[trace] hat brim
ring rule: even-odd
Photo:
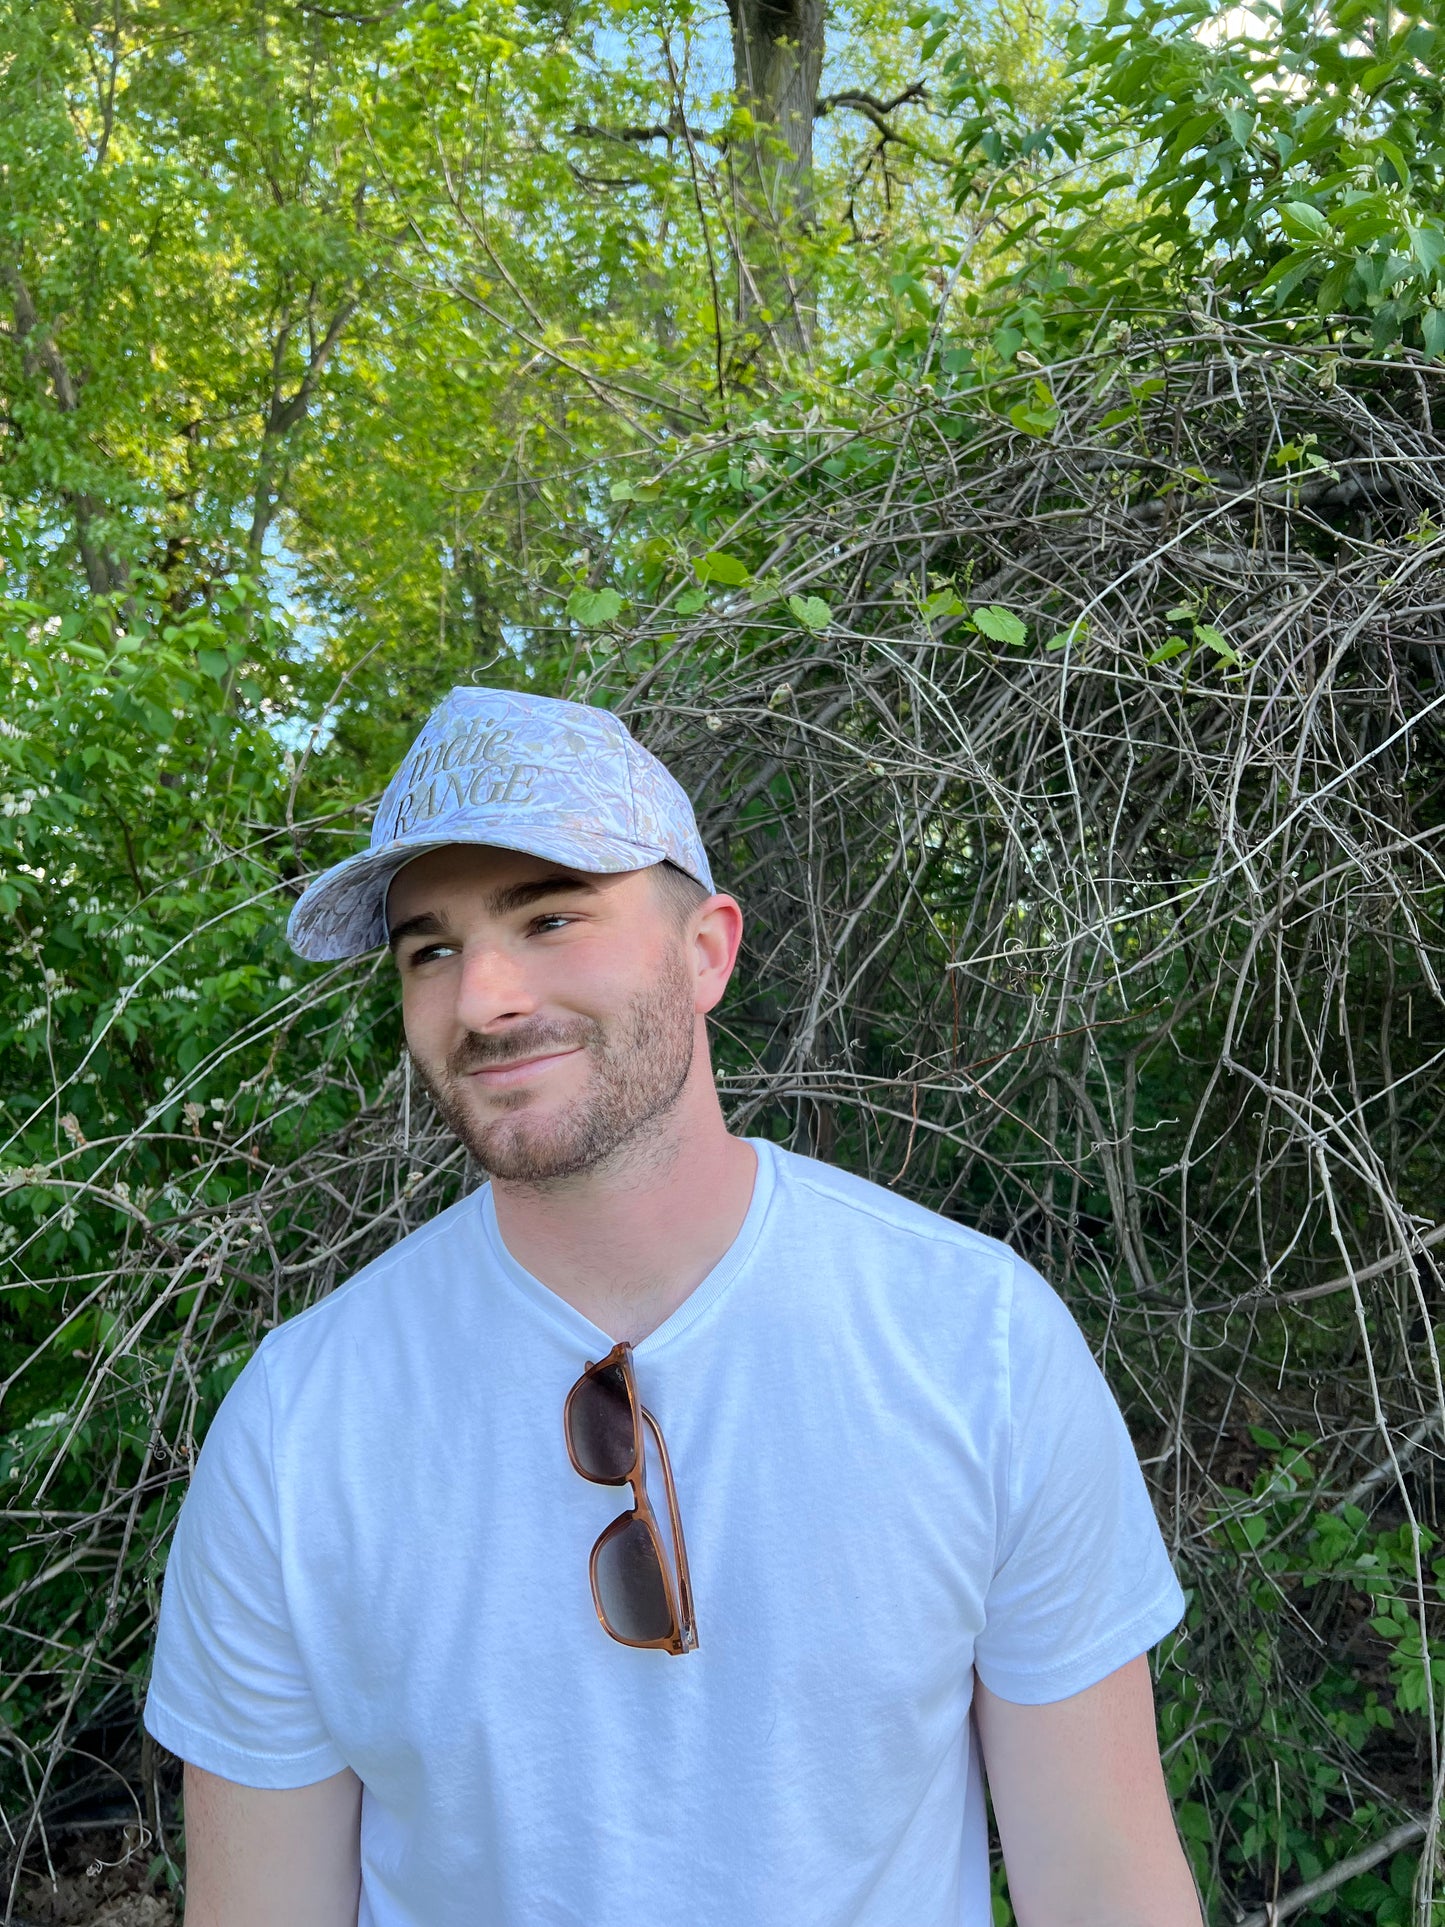
[[[668,854],[661,848],[570,828],[552,833],[534,823],[514,826],[492,822],[483,834],[454,833],[397,840],[378,850],[367,850],[343,861],[314,878],[292,908],[287,925],[287,938],[294,950],[307,961],[339,961],[379,948],[389,941],[384,907],[390,882],[401,867],[433,850],[459,844],[500,848],[533,855],[585,873],[617,874],[658,864]]]

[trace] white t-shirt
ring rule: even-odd
[[[146,1723],[159,1742],[198,1766],[252,1787],[292,1788],[352,1767],[363,1782],[361,1927],[989,1927],[984,1801],[969,1715],[975,1674],[1012,1702],[1045,1703],[1077,1693],[1151,1646],[1178,1621],[1183,1606],[1124,1424],[1076,1325],[1052,1290],[1006,1247],[839,1170],[753,1139],[760,1168],[738,1239],[712,1273],[634,1352],[640,1394],[663,1428],[675,1475],[695,1597],[699,1650],[683,1656],[622,1647],[598,1625],[587,1577],[591,1544],[631,1496],[581,1479],[563,1444],[563,1398],[583,1367],[613,1341],[515,1262],[501,1241],[489,1190],[471,1194],[266,1339],[225,1400],[202,1450],[169,1557]]]

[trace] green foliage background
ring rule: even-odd
[[[1297,403],[1257,466],[1296,508],[1350,453],[1329,396],[1394,419],[1418,394],[1428,462],[1445,344],[1445,135],[1439,7],[1111,5],[1104,11],[847,7],[833,13],[815,149],[817,220],[776,240],[816,303],[813,341],[790,350],[736,317],[741,245],[727,156],[741,136],[722,17],[695,6],[412,0],[374,12],[177,0],[97,6],[2,0],[0,22],[0,908],[11,936],[0,973],[1,1473],[11,1498],[0,1581],[0,1779],[23,1863],[38,1817],[105,1809],[132,1786],[157,1834],[156,1880],[180,1877],[170,1785],[135,1730],[166,1533],[196,1440],[261,1330],[362,1261],[365,1237],[311,1262],[342,1192],[385,1244],[464,1176],[454,1158],[402,1159],[386,1196],[364,1189],[361,1149],[396,1120],[399,1036],[387,977],[372,966],[306,970],[280,937],[298,881],[357,844],[377,792],[426,710],[452,683],[478,679],[617,700],[660,677],[677,752],[738,807],[719,824],[741,883],[774,858],[772,822],[805,805],[775,745],[771,775],[732,761],[719,686],[806,649],[803,670],[742,709],[766,719],[854,662],[837,622],[864,510],[931,488],[937,452],[1063,436],[1069,367],[1102,367],[1090,429],[1142,472],[1180,444],[1163,374],[1117,367],[1157,335],[1160,365],[1202,362],[1223,339],[1315,357],[1319,413]],[[1301,1921],[1432,1922],[1441,1688],[1433,1469],[1336,1503],[1369,1436],[1273,1429],[1245,1398],[1184,1640],[1160,1657],[1161,1728],[1183,1832],[1219,1920],[1299,1887],[1414,1817],[1430,1828],[1294,1914]],[[1088,620],[975,598],[961,552],[878,619],[949,628],[988,664],[1084,648]],[[1441,1030],[1438,885],[1409,901],[1416,947],[1401,967],[1353,986],[1362,1034],[1398,1031],[1427,1117]],[[1160,579],[1137,665],[1204,685],[1240,667],[1230,632]],[[1416,759],[1401,781],[1410,833],[1438,852],[1441,764],[1428,672],[1401,701]],[[1022,1155],[1001,1124],[986,1158],[915,1167],[917,1193],[1008,1230],[991,1161]],[[1202,1015],[1191,1046],[1145,1076],[1138,1117],[1150,1127],[1205,1105],[1217,1035]],[[1094,1169],[1074,1217],[1097,1227],[1071,1303],[1090,1324],[1092,1278],[1123,1279],[1132,1232]],[[1422,1238],[1439,1220],[1440,1140],[1422,1125],[1389,1178]],[[1334,1643],[1285,1696],[1273,1623],[1328,1594]],[[846,1116],[825,1144],[806,1104],[773,1103],[760,1125],[865,1168],[867,1130]],[[1164,817],[1161,878],[1201,874],[1212,827],[1183,807]],[[911,1045],[907,998],[875,1012],[861,1060],[885,1078]],[[968,864],[956,850],[930,899],[939,932],[966,930]],[[1380,534],[1435,567],[1440,518],[1424,511]],[[1182,949],[1172,998],[1213,967],[1209,932]],[[772,1022],[765,989],[733,1013],[736,1036],[757,1040]],[[1422,1318],[1398,1355],[1429,1379],[1434,1325]],[[745,1083],[753,1049],[722,1041],[724,1073]],[[1280,1272],[1317,1282],[1319,1240]],[[1174,455],[1179,500],[1211,480]],[[1292,1341],[1340,1360],[1338,1330]],[[828,531],[803,569],[801,526]],[[1309,1178],[1290,1173],[1280,1221]]]

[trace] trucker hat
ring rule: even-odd
[[[368,847],[313,879],[291,911],[286,934],[295,951],[310,961],[339,960],[386,943],[385,902],[391,879],[404,864],[430,850],[454,843],[489,845],[533,854],[586,873],[618,873],[670,861],[709,891],[715,888],[689,797],[662,763],[634,739],[620,719],[605,709],[503,689],[459,686],[434,710],[380,799]]]

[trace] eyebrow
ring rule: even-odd
[[[491,916],[501,917],[530,906],[551,896],[581,892],[596,894],[599,887],[584,876],[556,875],[499,887],[487,892],[486,907]],[[404,937],[442,935],[446,933],[444,921],[436,912],[428,910],[402,921],[388,931],[388,943],[393,952]]]
[[[413,935],[439,935],[443,928],[441,919],[432,912],[424,912],[395,924],[388,932],[388,943],[393,952],[403,938]]]
[[[525,907],[552,895],[579,892],[597,894],[598,886],[585,876],[567,874],[551,876],[498,888],[488,893],[487,906],[492,915],[500,916]]]

